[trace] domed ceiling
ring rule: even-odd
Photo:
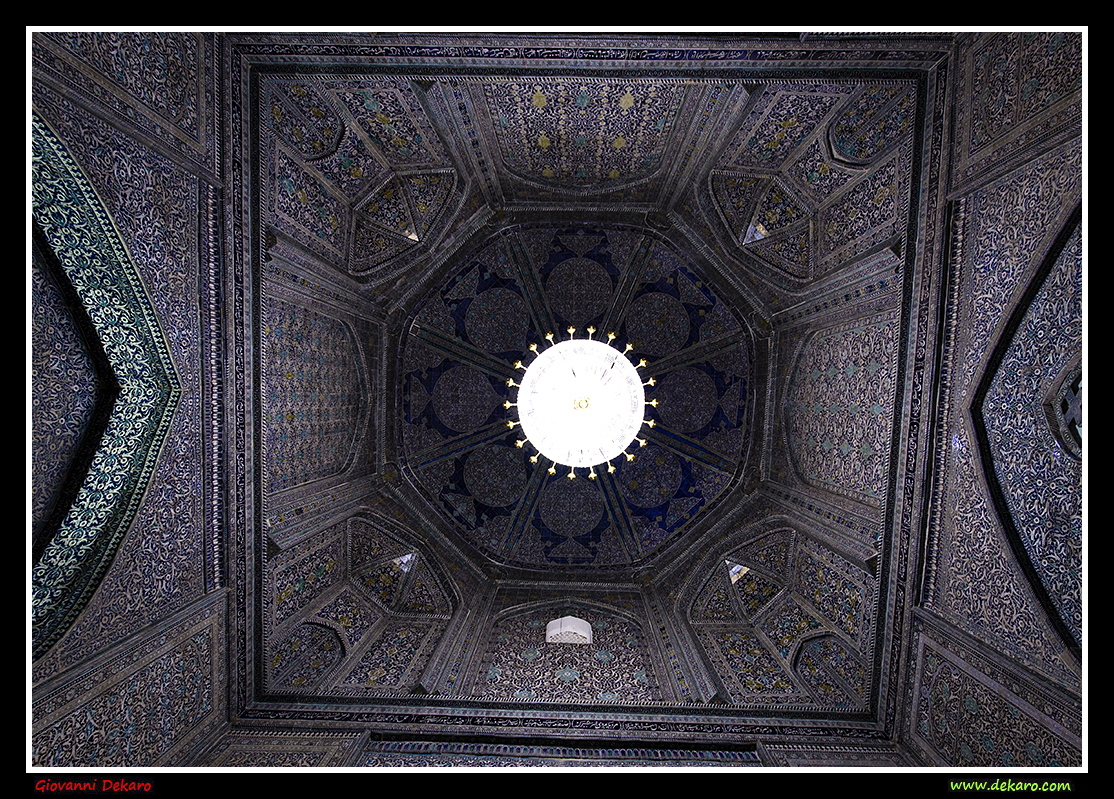
[[[666,242],[630,228],[514,226],[463,259],[417,308],[408,327],[400,366],[402,456],[405,469],[471,545],[496,562],[537,569],[628,566],[639,563],[690,527],[718,499],[744,466],[749,437],[749,387],[754,379],[748,330],[710,284]],[[513,403],[523,371],[514,364],[531,363],[534,348],[570,338],[570,328],[582,338],[614,334],[613,345],[638,364],[647,391],[647,418],[654,421],[611,466],[568,479],[569,467],[557,471],[524,440]]]
[[[266,572],[263,610],[268,689],[323,696],[386,696],[419,678],[430,693],[504,700],[568,695],[594,704],[717,695],[753,709],[785,706],[866,711],[880,605],[878,572],[900,362],[902,259],[913,177],[916,79],[906,76],[750,81],[587,70],[580,76],[441,67],[416,73],[267,69],[258,74],[260,203],[267,221],[261,358]],[[528,365],[554,343],[593,335],[636,364],[646,394],[645,423],[624,454],[591,470],[556,465],[535,450],[518,423],[517,391]],[[600,635],[594,657],[568,659],[530,636],[566,612],[590,622]],[[385,645],[404,634],[406,662],[388,666]],[[487,642],[448,659],[460,634]],[[315,641],[309,662],[292,650],[295,641]],[[789,511],[819,490],[825,502]]]
[[[402,474],[404,494],[434,511],[439,531],[494,564],[541,572],[639,569],[687,538],[729,495],[770,468],[877,509],[883,493],[891,431],[898,318],[894,310],[912,178],[915,81],[908,78],[750,82],[587,71],[579,77],[437,70],[418,74],[297,72],[284,68],[259,76],[261,198],[270,227],[268,284],[275,290],[264,332],[266,470],[270,503],[291,504],[270,516],[272,537],[285,540],[277,519],[294,520],[298,485],[344,474]],[[530,363],[533,347],[588,333],[589,326],[627,352],[647,383],[647,424],[633,454],[586,480],[559,479],[514,430],[516,362]],[[283,284],[313,272],[315,305],[344,288],[358,296],[347,319],[319,311],[299,324],[315,331],[315,353],[329,352],[332,365],[302,382],[330,387],[327,418],[290,395],[287,337],[302,304]],[[772,357],[792,377],[787,415],[769,413],[770,333],[781,313],[790,324],[872,295],[890,308],[882,318],[815,335],[802,350]],[[879,546],[876,520],[850,523],[865,558]],[[384,362],[372,363],[369,347],[383,347],[393,385],[372,408]],[[793,360],[824,367],[800,377]],[[840,363],[851,345],[856,365]],[[757,445],[766,460],[750,460]]]

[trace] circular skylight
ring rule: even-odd
[[[557,463],[573,467],[589,467],[611,460],[622,454],[634,439],[644,421],[645,395],[642,381],[635,367],[622,353],[601,341],[583,339],[562,341],[544,350],[528,367],[522,381],[517,402],[520,422],[527,439],[545,457]]]

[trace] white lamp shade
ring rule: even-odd
[[[518,395],[519,416],[523,431],[532,445],[549,460],[572,467],[589,467],[614,459],[631,444],[644,421],[645,395],[641,379],[636,369],[622,353],[603,342],[583,339],[562,341],[544,350],[527,368]]]
[[[572,616],[567,616],[548,622],[546,630],[546,643],[553,643],[592,644],[592,629],[589,622]]]

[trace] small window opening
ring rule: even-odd
[[[740,579],[751,570],[747,567],[729,560],[725,560],[725,564],[727,565],[732,585]]]

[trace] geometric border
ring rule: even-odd
[[[710,766],[754,767],[762,765],[755,749],[751,747],[720,751],[704,749],[674,749],[618,748],[586,746],[580,747],[525,744],[499,744],[412,741],[368,742],[355,765],[364,766],[396,767],[411,766],[533,767],[546,766],[566,767]]]

